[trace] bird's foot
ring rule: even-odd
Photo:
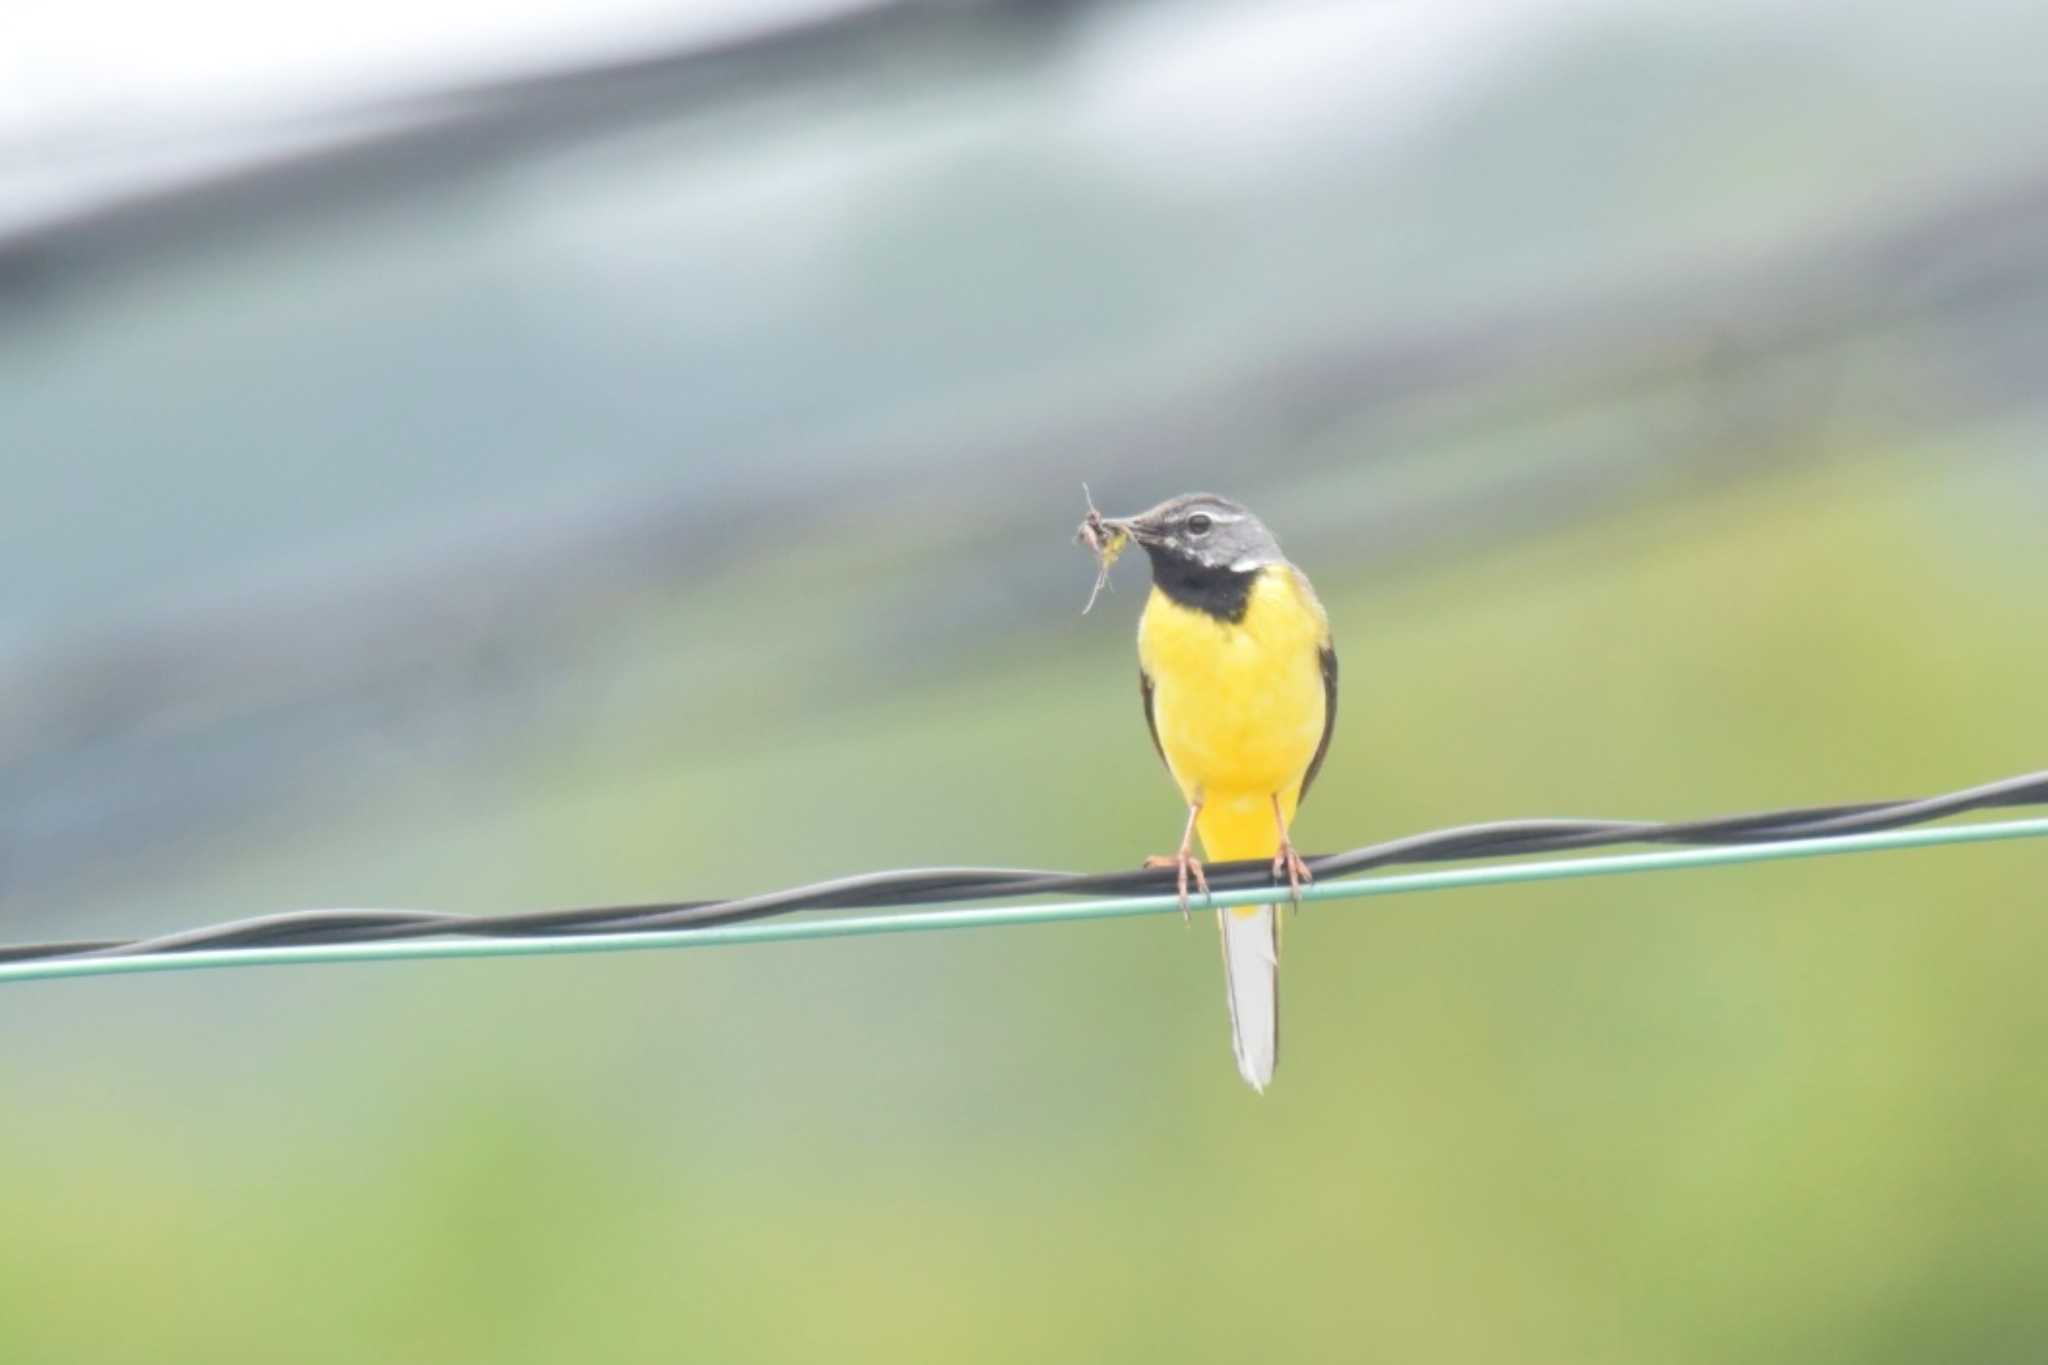
[[[1202,863],[1184,846],[1177,854],[1148,856],[1142,865],[1147,869],[1175,868],[1177,892],[1184,923],[1189,923],[1189,883],[1191,878],[1205,899],[1210,893]]]
[[[1295,850],[1290,842],[1283,838],[1273,862],[1273,875],[1276,882],[1284,878],[1289,886],[1292,905],[1298,911],[1301,905],[1301,887],[1313,881],[1313,875],[1305,862]]]

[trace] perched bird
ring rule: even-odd
[[[1078,537],[1099,557],[1098,592],[1113,560],[1128,542],[1142,547],[1151,561],[1153,585],[1138,628],[1141,697],[1155,746],[1187,804],[1188,816],[1178,851],[1146,865],[1173,867],[1184,911],[1190,879],[1206,895],[1208,882],[1191,848],[1197,834],[1208,860],[1271,859],[1275,881],[1285,879],[1295,900],[1310,873],[1289,842],[1288,828],[1327,754],[1336,712],[1338,669],[1327,618],[1305,574],[1285,558],[1274,535],[1245,507],[1222,497],[1197,492],[1174,498],[1132,518],[1104,518],[1091,507]],[[1218,911],[1235,1058],[1244,1080],[1261,1092],[1271,1082],[1277,1060],[1279,919],[1275,906],[1248,906]]]

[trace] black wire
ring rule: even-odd
[[[389,910],[294,911],[233,921],[151,938],[0,945],[0,962],[79,957],[173,954],[202,948],[296,946],[448,936],[519,937],[542,935],[580,936],[704,927],[802,912],[1058,895],[1156,895],[1174,890],[1172,871],[1152,869],[1090,874],[999,868],[945,867],[866,873],[748,897],[576,908],[486,916]],[[1428,832],[1306,860],[1316,876],[1344,875],[1380,867],[1574,851],[1632,843],[1699,846],[1763,843],[1894,829],[1976,810],[2048,804],[2048,770],[1928,798],[1787,809],[1676,823],[1578,819],[1539,819],[1483,823]],[[1210,887],[1219,890],[1271,885],[1272,868],[1257,860],[1214,864],[1206,868]]]

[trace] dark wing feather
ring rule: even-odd
[[[1154,747],[1162,762],[1166,762],[1163,747],[1160,742],[1154,712],[1154,684],[1141,665],[1139,672],[1140,691],[1145,716]]]
[[[1318,652],[1326,702],[1325,722],[1317,749],[1303,779],[1297,800],[1304,800],[1324,761],[1332,738],[1337,712],[1338,680],[1338,660],[1332,644],[1324,644]],[[1148,718],[1150,713],[1149,684],[1146,689]]]

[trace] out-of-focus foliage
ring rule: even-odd
[[[1533,1361],[2009,1358],[2045,1326],[2034,1287],[2048,1267],[2048,1180],[2031,1137],[2048,1115],[2035,1057],[2046,1040],[2039,848],[1996,847],[1379,902],[1304,912],[1290,929],[1286,1065],[1270,1097],[1245,1094],[1229,1067],[1210,931],[1165,921],[621,959],[428,966],[64,986],[12,991],[7,1235],[0,1239],[0,1340],[10,1361],[335,1359],[491,1360],[1098,1355],[1228,1361],[1255,1354]],[[1558,812],[1672,815],[1928,789],[2005,772],[2038,753],[2044,637],[2030,581],[2033,531],[1989,475],[1951,480],[1861,451],[1813,474],[1475,556],[1443,572],[1384,584],[1324,575],[1347,664],[1344,724],[1303,833],[1317,847],[1484,816]],[[659,761],[636,771],[526,771],[453,804],[427,789],[223,866],[179,900],[189,910],[343,894],[479,906],[724,888],[942,856],[1114,866],[1171,838],[1177,817],[1133,709],[1124,593],[1096,618],[1041,617],[1028,638],[833,713],[708,736],[647,723]],[[777,611],[783,584],[724,584],[749,611]]]
[[[814,83],[709,108],[108,266],[85,247],[0,263],[0,938],[143,932],[292,907],[389,904],[483,911],[737,892],[863,869],[941,861],[1115,868],[1170,843],[1180,815],[1139,719],[1130,636],[1142,566],[1084,620],[1079,480],[1112,512],[1205,484],[1257,506],[1318,581],[1345,661],[1339,738],[1298,832],[1315,849],[1496,816],[1686,816],[1942,790],[2042,764],[2044,438],[2037,363],[2048,340],[2036,15],[1742,6],[1651,14],[1590,6],[1548,19],[1457,19],[1436,61],[1326,9],[1244,21],[1205,6],[1097,11],[819,70]],[[0,1362],[127,1362],[1376,1358],[1487,1362],[2026,1359],[2047,1330],[2048,1239],[2044,849],[2016,844],[1314,907],[1289,924],[1282,1073],[1262,1100],[1233,1075],[1211,930],[1160,921],[642,956],[188,975],[0,988]],[[1334,81],[1345,42],[1375,59]]]

